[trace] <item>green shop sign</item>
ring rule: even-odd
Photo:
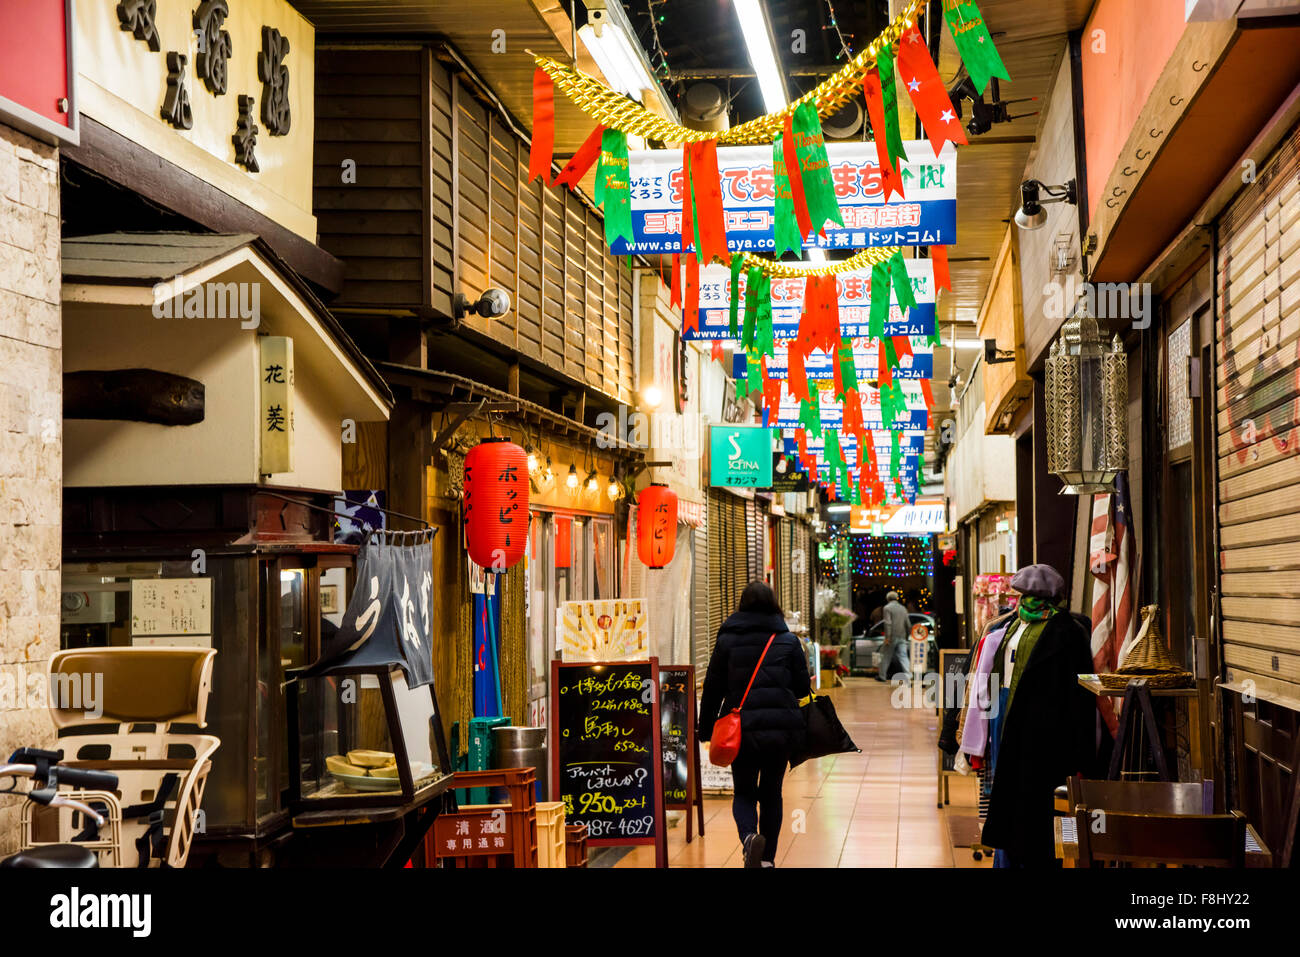
[[[713,426],[710,432],[710,484],[715,487],[746,487],[766,489],[772,487],[772,429],[756,427]]]

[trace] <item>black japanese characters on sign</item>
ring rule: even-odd
[[[258,75],[263,85],[261,117],[269,133],[274,136],[286,135],[290,131],[291,119],[289,96],[289,71],[284,61],[289,52],[289,41],[274,27],[262,26],[262,49],[258,59]]]
[[[228,0],[203,0],[191,17],[197,36],[196,72],[209,91],[216,96],[227,92],[228,60],[232,52],[231,34],[221,28],[229,13]]]
[[[122,31],[130,31],[136,39],[144,41],[149,49],[156,52],[160,50],[160,41],[156,21],[156,0],[122,0],[115,6]]]
[[[258,127],[253,118],[254,97],[240,94],[237,99],[238,108],[237,131],[231,138],[235,148],[236,162],[244,167],[250,172],[259,172],[260,168],[255,153],[257,142]]]
[[[191,129],[193,125],[193,115],[188,90],[185,81],[185,70],[188,59],[186,55],[175,51],[166,53],[166,62],[168,70],[167,88],[161,113],[162,119],[179,129]]]
[[[518,485],[521,481],[517,465],[508,464],[503,466],[497,480],[505,487],[504,495],[506,503],[498,509],[498,522],[504,526],[514,525],[515,520],[514,513],[520,509]],[[507,548],[511,547],[510,529],[506,528],[503,546]],[[514,487],[506,487],[506,483],[512,483]]]

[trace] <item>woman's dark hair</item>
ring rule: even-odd
[[[769,585],[762,581],[753,581],[745,587],[740,597],[738,610],[742,612],[750,612],[780,615],[784,618],[784,613],[780,606],[774,593]]]

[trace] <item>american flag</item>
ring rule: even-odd
[[[1094,496],[1090,543],[1090,570],[1096,580],[1093,591],[1091,647],[1094,671],[1098,673],[1113,672],[1123,660],[1135,638],[1136,544],[1126,473],[1121,472],[1116,481],[1116,493]],[[1116,732],[1116,720],[1113,709],[1107,705],[1100,710],[1112,734]]]

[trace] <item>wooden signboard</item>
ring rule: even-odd
[[[667,867],[667,859],[658,660],[652,657],[648,661],[566,663],[553,660],[551,676],[552,743],[550,748],[552,795],[565,803],[566,823],[587,825],[589,846],[653,844],[656,852],[656,867]]]
[[[943,714],[950,708],[964,706],[965,678],[972,653],[970,649],[940,649],[939,675],[941,684],[937,690],[940,706],[940,728],[943,724]],[[954,773],[955,755],[950,755],[937,747],[938,763],[938,787],[937,806],[941,808],[948,802],[947,775]]]
[[[692,814],[697,815],[700,836],[704,834],[704,819],[700,765],[700,747],[695,735],[696,721],[694,666],[667,666],[660,669],[660,697],[664,792],[665,809],[686,809],[686,842],[692,841]]]

